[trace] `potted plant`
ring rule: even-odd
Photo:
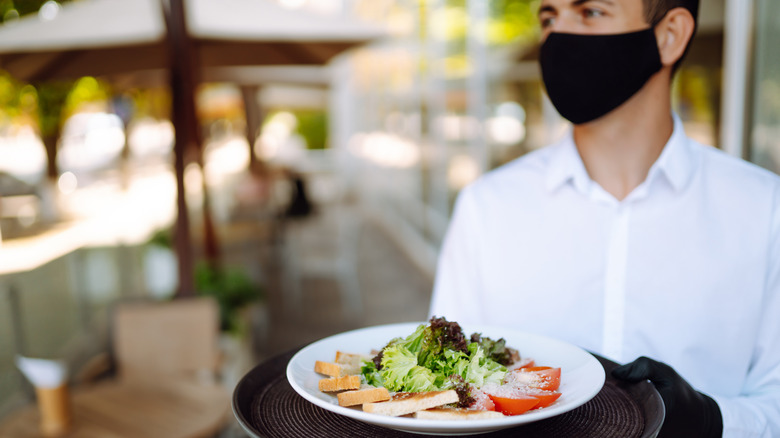
[[[206,263],[201,263],[196,266],[195,273],[195,285],[198,295],[213,297],[219,304],[221,331],[238,336],[245,334],[248,329],[248,322],[246,312],[250,304],[262,299],[264,295],[263,287],[252,280],[243,269],[235,267],[216,267]]]

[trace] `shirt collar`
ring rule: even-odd
[[[649,171],[647,179],[649,183],[656,174],[663,174],[673,189],[678,192],[684,189],[692,177],[695,171],[694,149],[690,145],[690,139],[686,136],[683,125],[679,117],[673,113],[674,127],[672,135],[665,146],[661,154]]]
[[[571,181],[578,190],[585,193],[591,181],[576,147],[573,138],[573,131],[570,127],[565,137],[556,144],[552,145],[548,165],[548,170],[546,178],[546,186],[549,191],[555,191],[563,185]]]
[[[677,115],[673,113],[674,126],[672,134],[659,157],[652,166],[643,185],[649,184],[659,176],[663,175],[674,191],[681,191],[691,179],[695,170],[694,151],[689,143],[690,141],[686,135],[681,121]],[[571,181],[576,189],[583,193],[588,193],[593,182],[588,175],[573,139],[573,130],[569,129],[565,137],[557,143],[551,146],[551,151],[545,184],[547,189],[551,192]]]

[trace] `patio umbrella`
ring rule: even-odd
[[[99,76],[170,67],[164,2],[157,0],[85,0],[64,5],[54,18],[46,21],[33,17],[27,17],[0,26],[0,67],[18,79],[28,81],[78,77],[88,75]],[[201,66],[280,65],[322,65],[344,50],[383,36],[377,27],[340,16],[327,17],[286,9],[266,0],[183,0],[187,35]]]
[[[192,254],[183,178],[185,151],[193,148],[201,150],[195,110],[194,92],[202,67],[268,65],[322,65],[343,51],[383,36],[379,28],[342,17],[323,17],[285,9],[266,0],[86,0],[65,5],[53,19],[45,20],[28,17],[0,26],[0,67],[18,79],[30,82],[84,76],[106,76],[168,68],[173,104],[172,122],[176,128],[174,164],[177,182],[176,250],[179,260],[179,295],[194,294]],[[213,241],[208,235],[210,227],[207,222],[207,242]]]

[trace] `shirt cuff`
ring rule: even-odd
[[[723,438],[771,438],[770,433],[764,423],[760,420],[761,416],[755,412],[754,408],[747,403],[743,403],[733,398],[718,396],[707,394],[717,403],[721,413],[723,422]]]

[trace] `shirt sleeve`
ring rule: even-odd
[[[724,437],[728,438],[759,437],[763,438],[780,437],[780,187],[776,187],[774,197],[774,206],[768,241],[767,268],[763,306],[760,325],[750,369],[746,377],[741,396],[732,398],[713,396],[721,410],[724,426]]]
[[[451,321],[476,324],[481,323],[482,308],[479,297],[480,285],[480,256],[479,239],[480,225],[478,208],[473,190],[470,186],[462,190],[456,202],[454,210],[439,256],[429,316],[442,316]]]

